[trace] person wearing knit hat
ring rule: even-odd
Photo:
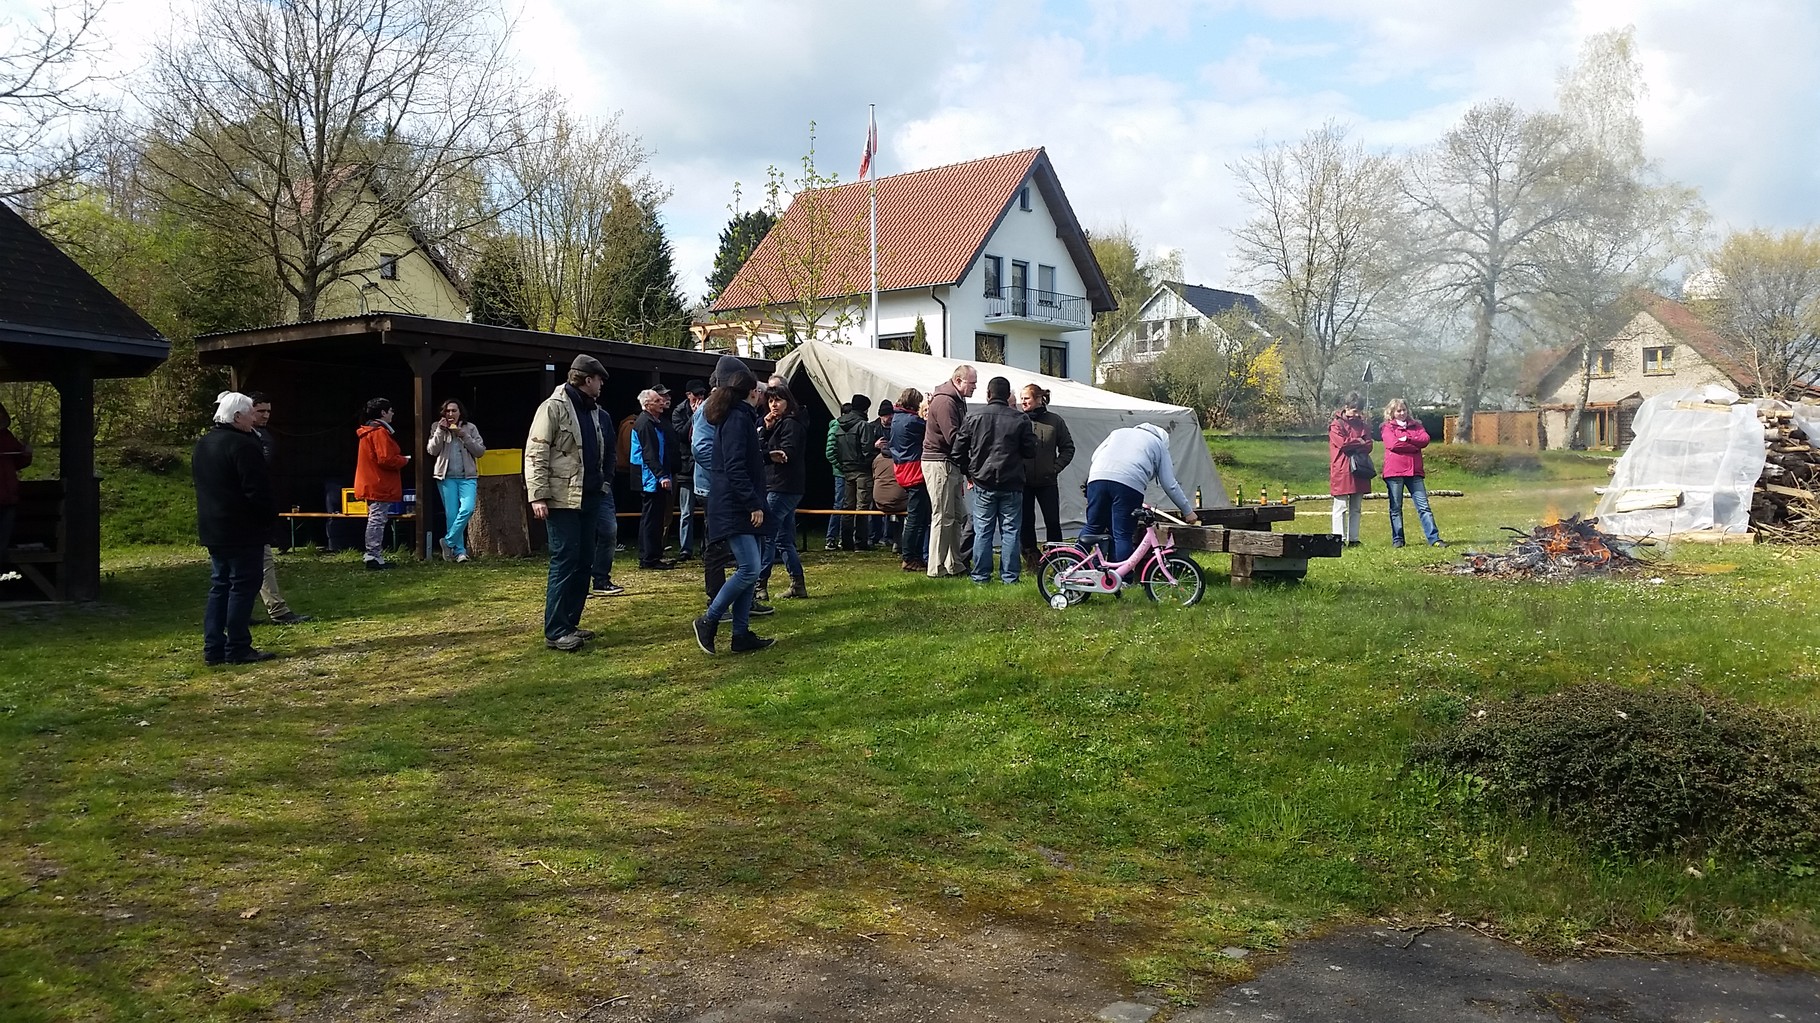
[[[524,475],[527,499],[534,517],[545,523],[550,559],[547,585],[544,632],[547,648],[573,653],[596,634],[579,626],[593,569],[598,524],[612,476],[613,441],[597,403],[606,380],[606,370],[593,356],[581,355],[572,364],[565,383],[557,387],[535,412],[524,450]]]
[[[210,553],[210,586],[203,619],[205,664],[213,666],[271,660],[275,655],[252,647],[250,628],[253,605],[263,577],[263,554],[268,533],[277,520],[277,509],[260,443],[253,433],[252,399],[238,392],[223,392],[218,396],[213,426],[197,443],[192,454],[192,473],[197,499],[198,538]]]

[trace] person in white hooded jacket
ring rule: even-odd
[[[1151,482],[1159,483],[1190,524],[1198,522],[1195,507],[1177,480],[1170,457],[1167,431],[1158,425],[1146,423],[1113,431],[1096,449],[1090,462],[1086,495],[1087,499],[1086,534],[1112,536],[1112,549],[1107,556],[1120,563],[1131,555],[1136,545],[1132,513],[1143,504],[1146,490]]]

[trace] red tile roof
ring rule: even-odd
[[[878,178],[879,290],[886,291],[956,284],[964,277],[1027,180],[1037,185],[1081,274],[1096,312],[1117,307],[1043,148]],[[862,181],[801,193],[709,310],[718,313],[786,303],[794,298],[799,282],[806,286],[803,251],[812,239],[826,247],[825,268],[815,282],[818,299],[860,294],[870,290],[868,239],[868,183]]]

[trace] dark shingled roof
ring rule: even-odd
[[[72,351],[92,353],[95,376],[139,376],[150,372],[168,356],[170,344],[159,332],[14,211],[0,203],[0,379],[47,379],[59,365],[67,363]]]
[[[1236,306],[1243,306],[1254,318],[1261,318],[1267,315],[1263,306],[1253,295],[1178,282],[1166,282],[1166,285],[1177,291],[1186,302],[1207,317],[1214,317]]]

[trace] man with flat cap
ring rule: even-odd
[[[595,633],[579,626],[586,601],[594,554],[596,522],[610,482],[613,436],[604,424],[611,421],[598,412],[598,401],[608,373],[596,358],[583,354],[573,360],[565,382],[535,412],[524,452],[524,474],[527,496],[534,516],[545,523],[550,560],[546,598],[545,635],[547,648],[568,652],[578,651]]]

